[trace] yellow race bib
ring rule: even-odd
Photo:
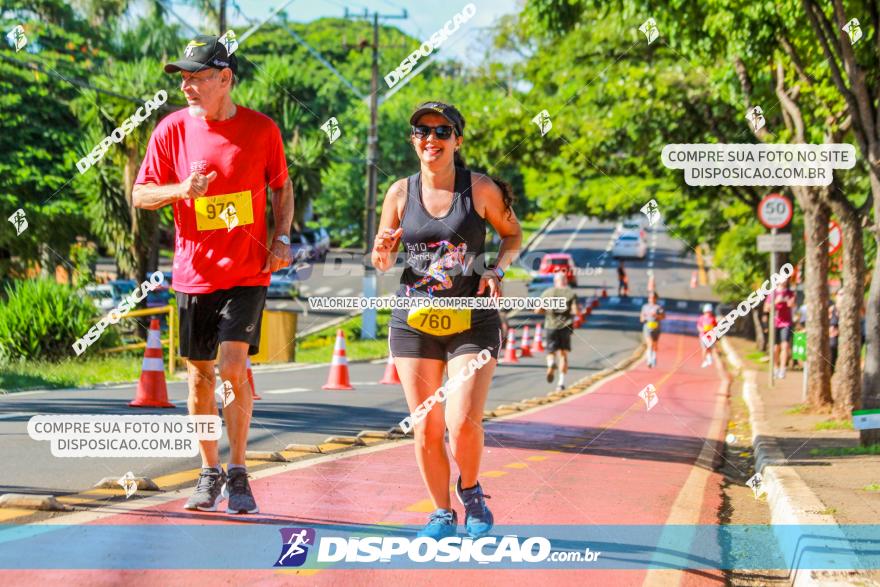
[[[659,323],[656,321],[651,321],[647,322],[648,329],[656,329],[659,327]]]
[[[223,195],[200,197],[195,199],[195,208],[198,231],[225,229],[230,230],[236,226],[251,224],[254,222],[250,190],[241,192]]]
[[[424,307],[426,308],[414,308],[410,310],[407,319],[408,325],[423,332],[437,336],[442,336],[454,334],[470,329],[471,325],[471,309],[453,309]]]

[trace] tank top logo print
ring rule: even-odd
[[[427,286],[426,291],[430,297],[436,291],[442,291],[450,289],[453,284],[453,276],[467,270],[469,263],[467,252],[467,243],[463,242],[455,245],[448,241],[443,240],[435,243],[407,243],[407,262],[415,268],[424,267],[425,262],[430,260],[423,272],[424,276],[407,288],[407,295],[410,295],[411,290]]]

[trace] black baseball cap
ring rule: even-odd
[[[415,125],[420,117],[426,114],[431,113],[439,114],[446,118],[453,126],[458,136],[463,136],[463,130],[465,125],[465,121],[458,109],[451,105],[435,101],[429,101],[419,105],[411,116],[410,121],[410,125]]]
[[[237,61],[235,55],[229,55],[221,37],[210,35],[200,35],[189,41],[185,48],[181,59],[165,65],[163,70],[167,73],[175,73],[180,71],[195,72],[210,68],[219,69],[230,68],[235,75],[237,68]]]

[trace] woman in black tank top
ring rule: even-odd
[[[464,119],[455,107],[435,101],[420,105],[409,120],[412,126],[411,142],[420,161],[420,172],[392,184],[385,197],[371,259],[376,268],[385,272],[394,266],[401,243],[405,257],[398,298],[501,296],[501,280],[507,267],[517,258],[521,242],[521,229],[512,208],[512,194],[508,184],[465,169],[458,152],[463,140]],[[482,419],[484,407],[502,342],[497,310],[436,309],[398,309],[393,310],[389,333],[389,347],[402,383],[411,415],[400,424],[414,431],[417,462],[435,508],[420,535],[439,539],[456,534],[457,515],[450,500],[450,466],[444,438],[447,427],[452,453],[460,472],[455,493],[464,506],[466,532],[473,537],[486,535],[494,524],[478,480],[483,443]],[[502,238],[497,260],[487,266],[484,249],[487,222]],[[451,377],[442,390],[444,371]]]

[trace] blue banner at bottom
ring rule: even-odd
[[[310,569],[365,569],[370,568],[425,569],[499,568],[510,569],[739,569],[769,570],[806,569],[840,570],[880,568],[880,525],[740,526],[697,525],[685,526],[633,525],[576,526],[572,525],[536,525],[496,526],[489,536],[473,539],[462,534],[438,541],[416,537],[416,528],[372,525],[303,525],[299,522],[283,525],[253,522],[236,524],[112,525],[0,525],[0,569],[269,569],[277,566]]]

